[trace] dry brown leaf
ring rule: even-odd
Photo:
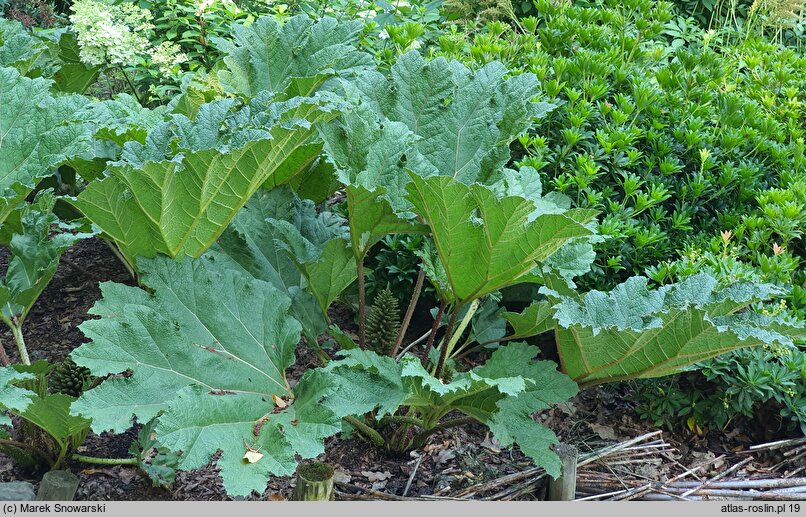
[[[595,432],[599,437],[605,440],[609,440],[618,441],[619,439],[617,434],[613,428],[611,427],[598,424],[590,424],[591,430]]]
[[[343,470],[339,469],[334,471],[334,475],[333,476],[334,482],[343,483],[349,483],[352,479],[351,475]]]
[[[243,458],[244,461],[251,464],[255,463],[260,460],[265,456],[256,450],[249,449],[244,455]]]
[[[495,453],[501,453],[501,445],[499,441],[494,437],[487,433],[484,440],[479,444],[483,447]]]
[[[383,481],[391,478],[392,474],[387,471],[383,472],[361,471],[361,474],[367,478],[371,482]]]

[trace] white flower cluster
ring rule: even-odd
[[[76,33],[80,49],[80,57],[83,63],[95,66],[110,65],[119,65],[123,66],[135,64],[139,55],[151,54],[152,60],[164,73],[168,73],[175,66],[188,60],[187,56],[179,52],[179,47],[167,41],[154,48],[149,41],[149,31],[153,29],[151,12],[129,3],[113,4],[103,0],[77,0],[72,6],[70,20]]]
[[[160,70],[164,74],[171,74],[177,71],[176,67],[181,64],[189,60],[188,56],[182,52],[179,46],[172,42],[164,41],[150,51],[150,56],[152,61]]]
[[[196,0],[196,16],[202,16],[214,5],[219,3],[223,6],[231,8],[238,8],[233,0]]]
[[[126,3],[115,5],[95,0],[79,0],[73,4],[70,19],[78,39],[81,60],[88,64],[97,66],[106,64],[121,65],[133,64],[137,56],[145,52],[150,45],[145,32],[152,28],[150,11],[142,9],[133,4]]]

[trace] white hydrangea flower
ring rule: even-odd
[[[202,16],[212,7],[217,4],[219,4],[225,7],[238,11],[237,5],[235,4],[234,0],[196,0],[196,16]]]
[[[159,67],[160,71],[164,74],[170,75],[175,71],[177,66],[188,61],[188,56],[180,51],[180,47],[173,42],[165,41],[153,49],[150,53],[152,62]]]
[[[196,8],[196,16],[203,16],[206,11],[217,1],[215,0],[198,0]]]
[[[70,17],[79,44],[81,61],[91,65],[98,66],[107,64],[116,65],[130,65],[150,47],[146,32],[152,28],[150,11],[140,8],[133,4],[124,4],[116,5],[96,0],[77,0],[70,9],[74,12]]]

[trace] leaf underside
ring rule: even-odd
[[[647,287],[648,279],[635,276],[608,293],[593,291],[581,296],[565,296],[544,288],[554,306],[556,339],[565,372],[583,386],[639,377],[655,377],[675,373],[687,366],[738,348],[777,343],[787,346],[793,345],[792,340],[806,335],[806,329],[801,325],[786,323],[771,317],[744,310],[749,305],[777,293],[775,286],[738,283],[723,289],[717,288],[716,280],[705,274],[699,274],[679,283],[652,290]]]

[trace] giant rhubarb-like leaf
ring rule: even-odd
[[[173,257],[184,255],[197,257],[213,244],[235,215],[261,186],[274,186],[290,181],[298,170],[287,166],[288,159],[297,160],[299,151],[317,155],[320,149],[310,143],[317,133],[314,124],[336,115],[331,106],[312,100],[294,99],[283,104],[284,111],[271,117],[272,125],[258,133],[261,139],[248,141],[240,148],[230,149],[225,145],[199,150],[185,151],[169,159],[132,164],[122,163],[107,168],[108,177],[92,183],[74,200],[74,204],[118,245],[123,254],[131,261],[138,256],[153,256],[160,253]],[[225,115],[200,117],[190,128],[194,134],[187,138],[187,142],[198,142],[200,138],[206,143],[192,146],[197,148],[221,143],[201,135],[218,132],[218,127],[208,127],[207,120],[222,120]],[[163,148],[164,142],[145,147],[147,154]]]
[[[639,377],[654,377],[674,373],[686,366],[738,348],[777,343],[791,346],[793,338],[806,336],[806,329],[802,325],[786,323],[775,318],[744,309],[752,303],[766,299],[779,292],[774,286],[739,282],[725,288],[718,288],[716,280],[705,274],[698,274],[679,283],[652,290],[647,287],[648,279],[634,276],[608,293],[592,291],[581,296],[543,288],[554,306],[556,339],[564,371],[583,386]]]
[[[517,443],[526,454],[555,477],[559,474],[560,462],[549,446],[558,442],[555,434],[531,418],[532,413],[564,401],[576,394],[578,386],[566,376],[558,372],[555,364],[549,361],[533,361],[539,349],[522,343],[514,343],[499,348],[484,365],[467,372],[457,373],[451,381],[446,383],[434,377],[423,368],[418,357],[405,357],[399,364],[390,358],[379,356],[373,352],[356,349],[343,351],[344,358],[329,364],[325,370],[332,373],[338,388],[328,399],[329,403],[348,414],[358,415],[377,408],[378,419],[387,414],[392,414],[401,406],[417,408],[417,414],[424,415],[423,426],[431,429],[445,416],[453,411],[459,411],[489,426],[497,438],[506,445]]]
[[[52,174],[52,168],[64,162],[70,157],[91,151],[93,127],[89,119],[88,100],[78,95],[52,97],[49,92],[50,80],[25,78],[14,68],[0,68],[0,223],[4,222],[9,214],[30,192],[38,180]]]
[[[208,254],[256,278],[270,283],[293,297],[291,313],[301,323],[308,339],[313,340],[327,328],[326,311],[332,299],[331,294],[336,295],[356,279],[355,261],[348,267],[353,255],[345,250],[346,224],[343,219],[329,212],[318,213],[312,201],[300,200],[286,185],[271,190],[261,190],[244,207]],[[342,280],[335,283],[328,271]]]
[[[234,25],[232,40],[220,38],[214,40],[219,50],[228,55],[224,59],[226,67],[218,73],[222,83],[228,90],[246,97],[253,97],[260,91],[277,92],[284,91],[291,83],[293,78],[312,78],[324,72],[345,73],[370,66],[372,61],[370,56],[357,50],[355,43],[363,25],[360,21],[340,22],[330,17],[315,21],[304,15],[298,15],[281,24],[268,16],[260,18],[248,26]]]
[[[34,36],[18,21],[4,18],[0,18],[0,67],[13,67],[26,76],[37,59],[48,49],[44,42]]]
[[[387,187],[387,195],[396,211],[406,211],[404,188],[409,178],[398,171],[406,168],[423,177],[437,174],[454,177],[465,183],[498,181],[502,168],[510,157],[509,144],[552,108],[550,104],[532,101],[539,94],[539,85],[534,75],[526,74],[506,78],[506,67],[496,61],[473,72],[458,62],[439,59],[428,61],[414,51],[399,57],[387,77],[378,72],[366,72],[344,87],[345,93],[359,107],[339,120],[339,125],[325,131],[326,149],[343,172],[345,183],[362,185],[372,192],[378,184]]]
[[[81,330],[92,340],[71,354],[77,363],[90,368],[95,376],[125,372],[84,393],[73,407],[74,413],[93,418],[93,429],[122,431],[130,426],[133,417],[144,423],[157,415],[156,433],[158,442],[174,452],[182,451],[179,467],[186,470],[205,465],[217,450],[223,451],[218,463],[228,493],[244,496],[254,490],[263,491],[269,475],[288,475],[295,469],[295,453],[307,459],[323,452],[322,439],[339,431],[339,419],[319,401],[333,389],[329,380],[313,372],[303,377],[291,391],[285,371],[294,361],[294,351],[300,335],[300,324],[287,314],[291,302],[287,295],[267,283],[221,267],[211,258],[178,262],[163,257],[141,260],[142,282],[154,291],[153,295],[133,287],[107,283],[102,286],[104,297],[90,311],[102,317],[82,323]],[[253,464],[242,459],[250,447],[265,455]]]
[[[442,264],[455,297],[462,304],[516,283],[569,240],[593,234],[584,224],[596,214],[589,210],[571,210],[534,216],[535,204],[531,201],[518,196],[500,197],[482,185],[466,185],[450,177],[440,176],[423,179],[412,173],[412,180],[408,187],[409,197],[417,213],[429,226]]]

